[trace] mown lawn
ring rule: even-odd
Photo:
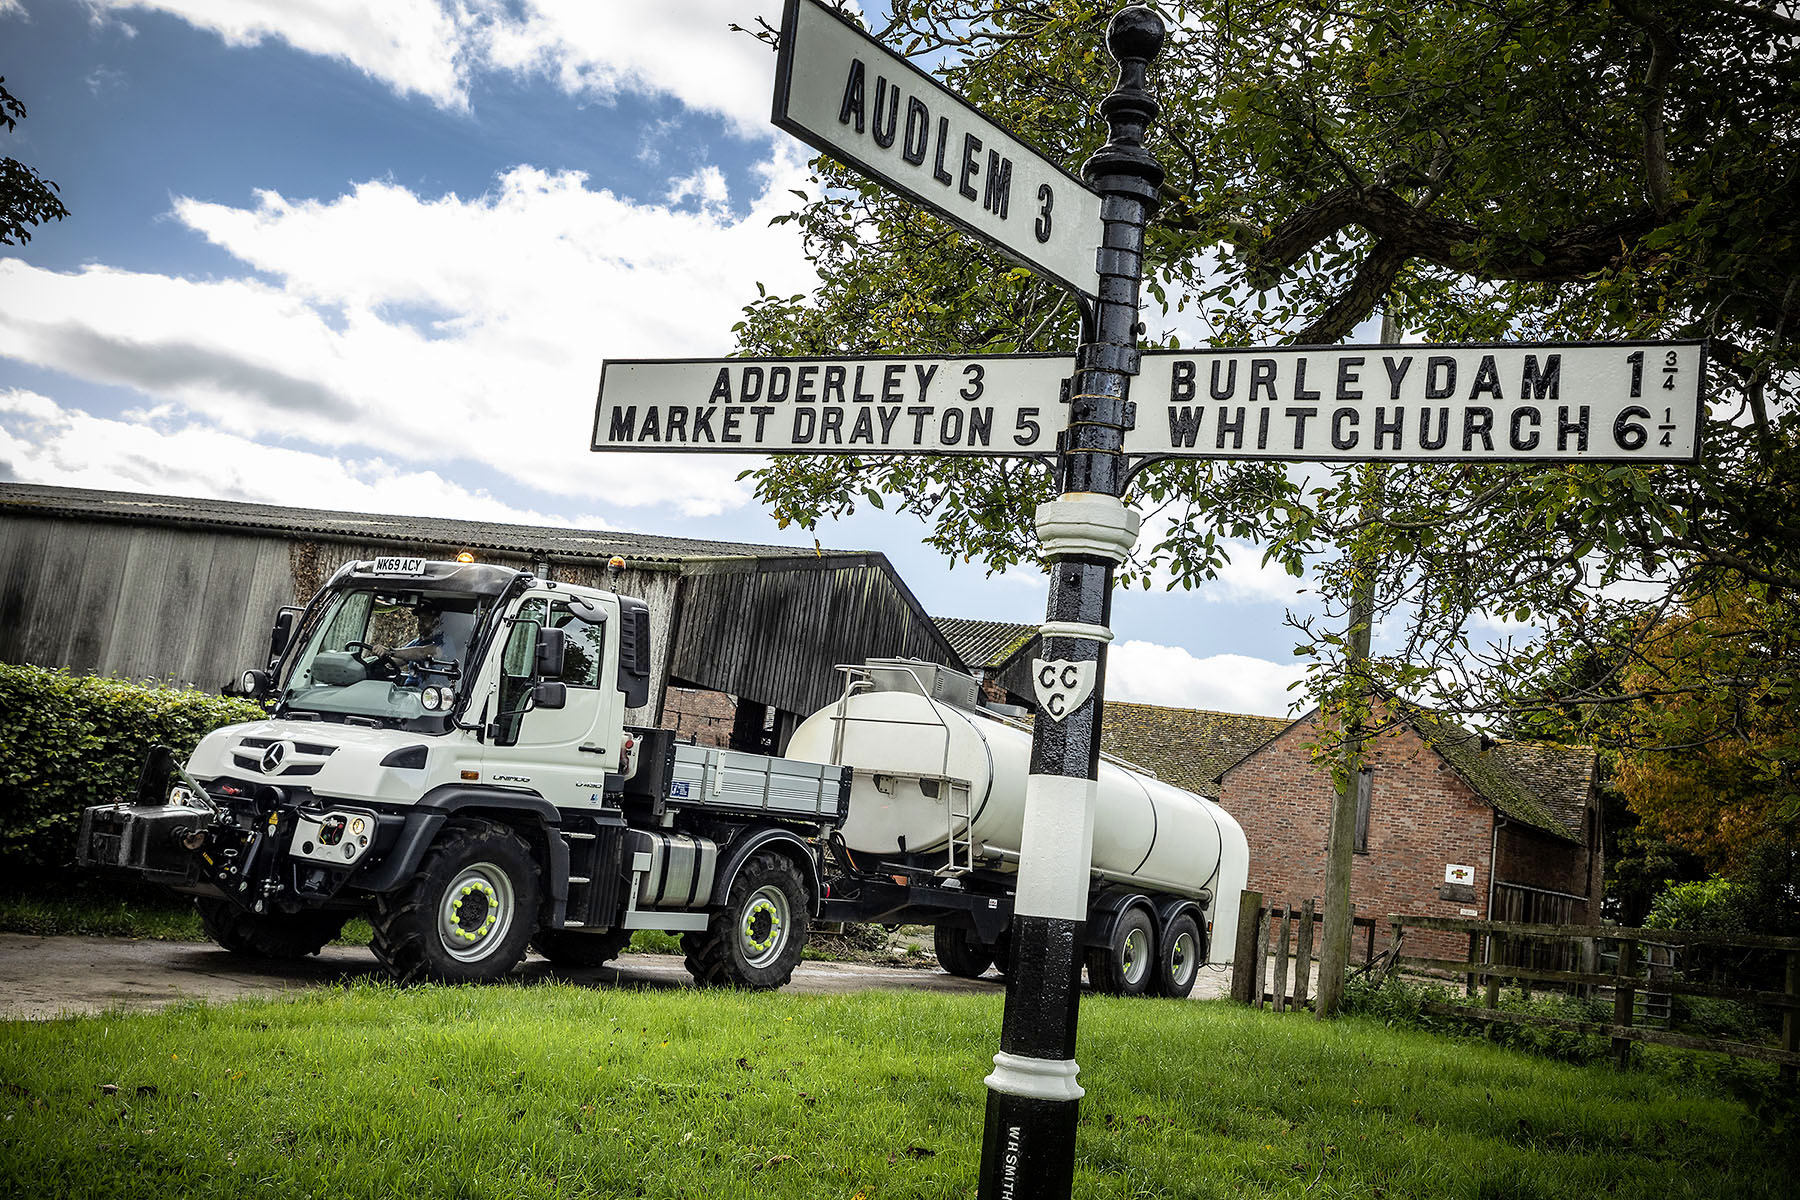
[[[363,983],[270,1001],[0,1026],[0,1195],[85,1197],[517,1197],[592,1196],[818,1198],[964,1197],[974,1193],[987,1061],[998,1045],[998,998],[875,991],[838,997],[546,986],[406,989]],[[1349,1021],[1330,1026],[1212,1003],[1087,999],[1082,1018],[1083,1101],[1076,1192],[1081,1197],[1590,1197],[1791,1197],[1780,1144],[1736,1104],[1655,1075],[1566,1066],[1483,1045]]]

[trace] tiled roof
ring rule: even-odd
[[[1033,625],[969,619],[934,617],[934,622],[965,664],[975,669],[999,669],[1037,636],[1038,627]]]
[[[1409,710],[1412,724],[1477,794],[1505,816],[1567,840],[1582,841],[1582,822],[1594,760],[1593,749],[1542,743],[1504,741],[1485,739],[1440,716],[1415,708]]]
[[[605,560],[616,554],[638,560],[677,562],[724,558],[797,559],[862,557],[864,553],[727,542],[611,531],[480,522],[431,517],[370,514],[201,499],[7,483],[0,483],[0,512],[135,521],[304,536],[309,535],[359,540],[428,543],[564,558]]]
[[[1214,712],[1121,702],[1106,703],[1101,747],[1106,753],[1150,769],[1160,779],[1187,790],[1214,797],[1218,796],[1217,775],[1288,728],[1290,718]]]

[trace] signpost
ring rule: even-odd
[[[1512,346],[1390,346],[1141,352],[1136,345],[1144,236],[1165,172],[1144,147],[1145,130],[1160,110],[1143,85],[1165,31],[1148,7],[1121,8],[1106,34],[1119,81],[1099,105],[1110,135],[1077,180],[817,0],[786,0],[774,103],[774,122],[1079,294],[1083,317],[1076,356],[868,357],[606,362],[590,444],[595,451],[906,454],[1055,455],[1062,497],[1039,507],[1036,524],[1051,580],[1037,673],[1041,715],[1034,726],[1001,1039],[990,1076],[979,1186],[981,1200],[1069,1197],[1080,1088],[1074,1059],[1113,576],[1135,542],[1139,519],[1120,499],[1135,467],[1163,457],[1376,460],[1687,462],[1698,458],[1705,370],[1703,342]]]
[[[1332,461],[1694,461],[1698,456],[1705,374],[1704,342],[1501,345],[1410,345],[1143,352],[1133,385],[1135,422],[1122,443],[1127,456]],[[768,453],[912,453],[1011,456],[1054,455],[1056,433],[1069,424],[1057,392],[1074,371],[1075,360],[1054,354],[980,357],[850,357],[823,359],[615,360],[604,363],[592,447],[602,449]]]
[[[772,123],[990,243],[1021,262],[1089,297],[1099,285],[1094,253],[1101,231],[1101,199],[1053,162],[817,0],[788,0],[782,21]]]

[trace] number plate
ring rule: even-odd
[[[375,560],[374,570],[376,574],[419,576],[425,573],[426,559],[418,557],[380,557]]]

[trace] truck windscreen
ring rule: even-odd
[[[312,625],[311,635],[290,668],[281,697],[284,709],[330,717],[357,717],[428,726],[447,714],[467,679],[470,641],[482,615],[477,597],[362,589],[346,590],[333,597]]]

